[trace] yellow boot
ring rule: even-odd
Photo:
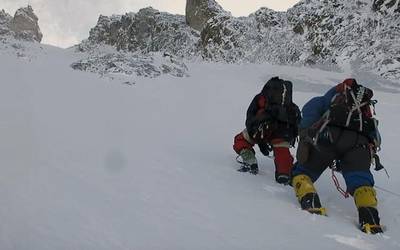
[[[293,178],[292,183],[293,186],[297,197],[302,209],[308,211],[308,212],[322,215],[326,215],[326,209],[321,206],[320,200],[312,181],[307,175],[298,175]]]
[[[358,210],[359,216],[359,221],[360,229],[364,232],[370,234],[382,233],[383,229],[380,224],[380,220],[377,208],[377,203],[376,192],[373,187],[369,186],[363,186],[356,189],[354,193],[354,200]]]

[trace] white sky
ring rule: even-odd
[[[123,14],[127,12],[135,12],[144,7],[151,6],[161,11],[180,14],[184,14],[185,8],[186,0],[0,0],[0,9],[4,9],[8,13],[13,15],[17,8],[31,4],[34,10],[39,19],[39,25],[44,36],[42,42],[62,47],[67,47],[78,43],[82,40],[88,37],[89,31],[96,23],[99,15]],[[216,0],[222,7],[236,16],[246,16],[261,7],[268,7],[275,10],[287,10],[300,0]]]

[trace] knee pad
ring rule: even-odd
[[[306,175],[302,174],[303,175],[298,175],[293,178],[292,182],[292,186],[294,187],[296,195],[299,201],[301,201],[303,197],[307,194],[312,193],[316,193],[316,190],[311,179],[311,178]]]
[[[366,207],[371,207],[375,208],[377,207],[377,203],[376,192],[374,188],[370,186],[364,186],[357,188],[354,192],[354,198],[357,208]]]
[[[235,136],[234,140],[234,144],[233,147],[234,151],[238,154],[244,149],[249,149],[253,150],[253,148],[254,144],[246,138],[245,133],[245,131],[242,132]]]

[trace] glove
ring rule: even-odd
[[[379,134],[378,125],[378,120],[375,120],[375,128],[374,130],[370,132],[368,136],[370,140],[374,146],[375,151],[380,151],[382,142],[382,138],[380,132]]]
[[[269,156],[269,154],[272,150],[272,149],[271,145],[264,143],[259,143],[258,145],[261,153],[265,156]]]

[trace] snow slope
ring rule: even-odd
[[[400,249],[400,211],[400,197],[378,189],[382,222],[388,229],[384,235],[365,235],[356,229],[357,214],[352,199],[346,200],[335,190],[328,172],[316,184],[323,203],[328,209],[329,217],[311,215],[300,210],[292,189],[273,183],[273,161],[259,155],[261,175],[239,174],[232,146],[233,136],[243,128],[246,109],[251,99],[262,87],[264,82],[274,75],[293,80],[295,87],[294,100],[301,106],[313,95],[320,93],[350,74],[321,71],[316,69],[283,66],[257,65],[191,64],[188,78],[164,76],[154,79],[144,78],[126,79],[121,75],[113,79],[73,70],[68,66],[80,56],[70,51],[42,45],[21,43],[20,48],[0,46],[0,205],[0,250],[32,250],[77,249],[81,250],[226,249],[364,249]],[[397,165],[397,143],[400,139],[399,116],[400,101],[396,89],[391,89],[381,80],[362,75],[357,76],[376,89],[376,95],[380,101],[377,111],[380,117],[384,144],[381,156],[391,176],[388,180],[383,172],[374,172],[378,186],[398,193],[400,189],[400,171]],[[122,84],[127,81],[136,83],[132,85]]]

